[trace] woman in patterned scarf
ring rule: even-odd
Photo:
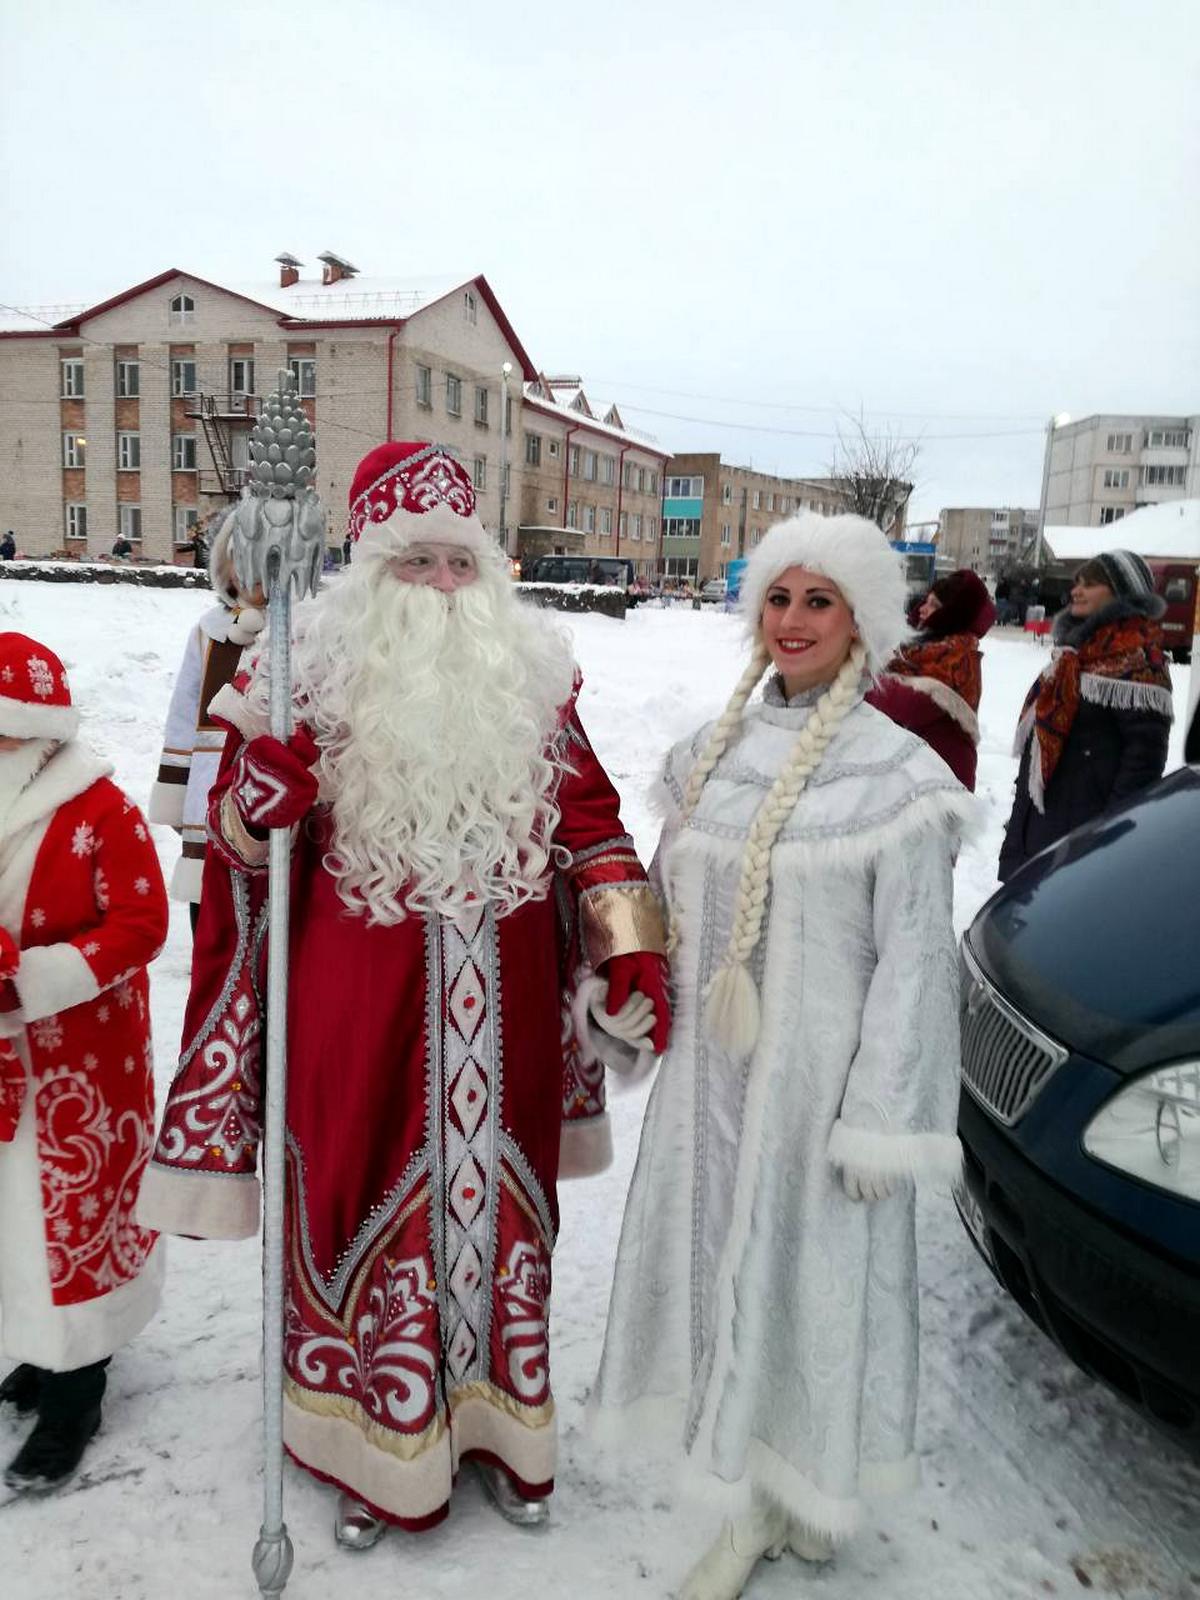
[[[998,876],[1004,882],[1028,859],[1163,774],[1173,710],[1171,684],[1157,621],[1165,608],[1146,563],[1132,552],[1117,550],[1094,558],[1077,573],[1067,609],[1056,619],[1052,663],[1029,690],[1018,727],[1015,753],[1021,756],[1014,802],[1001,852]]]
[[[918,631],[897,650],[867,700],[900,725],[919,735],[943,759],[963,785],[974,792],[979,734],[977,717],[982,689],[982,655],[978,644],[995,620],[996,608],[983,581],[970,569],[961,569],[940,578],[909,616]]]

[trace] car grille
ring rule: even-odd
[[[973,1097],[999,1121],[1012,1126],[1022,1117],[1069,1052],[1020,1015],[981,973],[964,939],[962,946],[961,997],[960,1015],[963,1081]]]

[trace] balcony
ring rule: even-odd
[[[200,419],[205,416],[222,421],[239,420],[256,421],[261,407],[261,397],[238,391],[225,394],[197,393],[184,396],[187,407],[186,414],[189,418]]]

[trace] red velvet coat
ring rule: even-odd
[[[152,1144],[154,1111],[147,966],[164,943],[168,921],[167,899],[155,850],[141,813],[105,775],[108,768],[72,742],[60,748],[16,802],[0,837],[0,920],[20,940],[20,962],[4,1023],[27,1070],[23,1101],[13,1139],[0,1145],[0,1282],[7,1353],[52,1368],[68,1368],[109,1354],[145,1324],[158,1303],[159,1271],[144,1274],[155,1236],[134,1220],[139,1183]],[[50,1305],[44,1302],[39,1249],[44,1254]],[[39,1193],[30,1192],[34,1144]]]

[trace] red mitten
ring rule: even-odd
[[[319,753],[316,743],[305,727],[293,734],[287,745],[267,734],[256,737],[242,747],[233,763],[229,791],[234,805],[244,822],[257,829],[290,828],[309,811],[317,798],[318,780],[310,769]]]
[[[671,1012],[667,989],[667,964],[665,958],[652,952],[640,951],[610,957],[597,971],[609,984],[604,1010],[612,1017],[618,1013],[635,990],[653,1002],[655,1017],[651,1038],[654,1052],[659,1055],[665,1050],[670,1030]]]
[[[0,981],[9,980],[15,977],[20,963],[20,951],[16,941],[7,929],[0,925]]]
[[[19,1121],[26,1089],[26,1074],[24,1066],[11,1039],[3,1037],[0,1041],[0,1143],[10,1143],[14,1137]]]

